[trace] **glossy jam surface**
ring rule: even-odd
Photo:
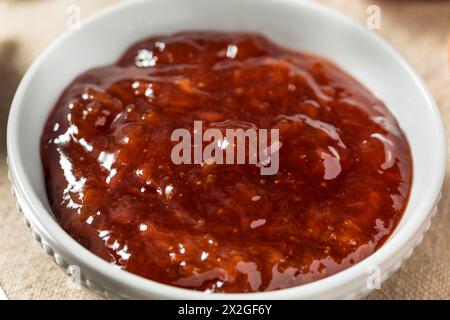
[[[184,33],[147,39],[132,46],[116,64],[92,69],[78,76],[63,93],[49,117],[42,138],[41,150],[49,202],[59,223],[76,240],[98,256],[131,272],[156,281],[185,288],[219,292],[248,292],[273,290],[295,286],[323,278],[353,265],[371,254],[385,242],[400,220],[406,205],[412,180],[412,160],[408,144],[396,121],[383,104],[359,83],[332,63],[322,58],[285,49],[256,34],[205,33]],[[280,138],[279,171],[276,175],[262,176],[257,165],[221,165],[212,163],[175,165],[171,160],[171,132],[178,128],[193,129],[194,120],[202,120],[205,128],[278,128]]]

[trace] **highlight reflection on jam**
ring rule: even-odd
[[[63,93],[49,117],[42,137],[41,150],[50,205],[59,223],[76,240],[98,256],[131,272],[159,282],[192,289],[222,292],[245,292],[273,290],[299,285],[323,278],[351,266],[373,253],[391,234],[399,221],[405,208],[411,184],[412,161],[408,144],[396,121],[381,102],[353,78],[325,59],[281,48],[260,35],[237,33],[181,33],[176,35],[151,38],[133,45],[116,64],[90,70],[77,77]],[[281,142],[279,172],[272,176],[261,176],[257,165],[221,165],[210,163],[199,165],[173,165],[170,156],[172,147],[171,132],[178,128],[192,129],[193,120],[202,120],[204,128],[278,128]]]

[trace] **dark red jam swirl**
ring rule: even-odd
[[[57,221],[78,242],[103,259],[128,271],[156,281],[180,287],[216,292],[249,292],[273,290],[296,286],[326,277],[356,264],[379,248],[393,232],[405,209],[412,181],[412,159],[407,141],[395,119],[380,100],[337,66],[323,58],[285,49],[257,34],[196,32],[154,37],[133,45],[116,64],[92,69],[80,75],[65,89],[49,117],[42,136],[41,153],[49,202]],[[174,164],[171,160],[171,132],[178,128],[192,129],[194,120],[201,120],[205,128],[217,127],[278,129],[282,147],[279,152],[279,172],[275,175],[262,176],[258,165]]]

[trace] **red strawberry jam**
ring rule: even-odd
[[[77,241],[96,255],[128,271],[158,282],[181,287],[212,292],[249,292],[274,290],[301,285],[329,276],[354,265],[377,250],[392,234],[405,209],[412,181],[412,160],[408,143],[396,120],[383,103],[357,81],[326,59],[283,48],[258,34],[195,32],[148,38],[130,47],[117,63],[89,70],[79,76],[65,89],[48,118],[42,137],[41,153],[49,202],[57,221]],[[204,128],[279,129],[279,171],[273,175],[261,175],[260,166],[253,164],[221,164],[206,161],[200,164],[174,164],[170,154],[176,142],[170,141],[174,129],[184,128],[193,132],[193,121],[201,121]]]

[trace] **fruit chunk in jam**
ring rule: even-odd
[[[398,223],[406,206],[412,179],[412,160],[408,144],[396,121],[381,101],[355,80],[332,63],[322,58],[285,49],[256,34],[195,32],[150,38],[131,46],[116,64],[92,69],[80,75],[65,89],[49,117],[42,136],[41,151],[49,203],[59,223],[73,238],[98,256],[131,272],[159,282],[192,289],[221,292],[248,292],[280,289],[300,285],[328,276],[353,265],[371,254],[385,242]],[[178,128],[192,129],[192,123],[200,119],[205,128],[278,128],[281,142],[279,172],[272,176],[261,176],[257,165],[221,165],[212,163],[175,165],[170,158],[173,143],[170,138],[172,131]]]

